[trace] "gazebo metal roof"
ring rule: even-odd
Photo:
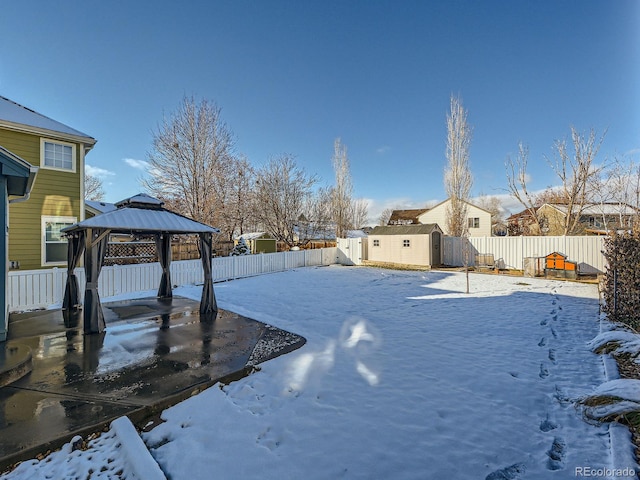
[[[138,194],[115,204],[117,209],[77,223],[62,230],[68,240],[68,255],[67,278],[63,307],[64,311],[77,311],[79,304],[79,287],[74,271],[83,253],[87,283],[85,288],[84,309],[84,333],[101,333],[106,327],[98,293],[98,279],[107,249],[108,238],[111,233],[135,233],[155,236],[159,262],[163,271],[158,292],[159,298],[172,298],[172,287],[170,270],[171,254],[171,237],[176,234],[198,234],[200,238],[200,250],[204,275],[204,283],[199,313],[209,319],[215,319],[218,310],[214,292],[211,271],[212,233],[219,233],[218,229],[193,220],[163,208],[163,202],[146,194]]]
[[[62,230],[65,234],[90,228],[109,230],[113,233],[169,233],[174,234],[219,233],[218,229],[183,216],[163,208],[164,203],[157,199],[145,194],[139,194],[116,203],[116,210],[104,213],[75,224]]]

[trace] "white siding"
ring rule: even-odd
[[[492,236],[491,223],[491,214],[488,212],[468,203],[467,218],[479,218],[480,225],[479,228],[469,228],[469,236],[476,237]],[[418,217],[418,221],[423,224],[429,224],[436,223],[443,231],[445,235],[449,234],[447,227],[447,211],[450,201],[448,200],[437,205],[433,208],[424,213]]]
[[[368,248],[368,260],[372,261],[414,265],[419,265],[430,266],[430,234],[414,235],[369,235]],[[410,247],[402,246],[405,239],[410,242]],[[375,240],[379,241],[379,246],[374,246]]]

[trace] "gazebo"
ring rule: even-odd
[[[105,322],[98,292],[98,280],[107,249],[109,234],[116,233],[146,235],[155,237],[158,257],[162,272],[158,293],[158,298],[172,298],[172,288],[170,272],[171,252],[171,236],[179,234],[195,234],[199,236],[201,257],[204,274],[204,283],[200,306],[200,314],[215,318],[218,310],[213,288],[211,264],[212,244],[212,234],[219,233],[218,229],[193,220],[163,208],[164,202],[145,194],[139,194],[115,204],[117,209],[88,219],[63,229],[68,241],[68,257],[67,278],[62,308],[67,311],[76,311],[80,308],[78,280],[74,272],[84,252],[84,262],[86,277],[83,318],[85,334],[104,332]]]

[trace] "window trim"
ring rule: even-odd
[[[76,148],[76,144],[68,142],[61,141],[43,137],[40,137],[40,167],[44,169],[52,170],[57,171],[68,173],[76,173],[77,169]],[[51,166],[45,164],[45,144],[47,143],[61,145],[71,147],[72,164],[72,168],[70,169],[63,168]]]
[[[480,228],[480,217],[468,217],[468,228]]]
[[[41,266],[58,266],[67,264],[67,260],[58,262],[54,261],[48,262],[46,260],[46,247],[48,243],[68,243],[66,242],[47,242],[46,237],[46,223],[51,222],[66,223],[73,224],[77,223],[77,217],[68,216],[43,215],[41,218]]]

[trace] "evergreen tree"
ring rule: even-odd
[[[247,255],[251,254],[250,248],[243,237],[240,237],[237,244],[234,247],[230,254],[232,256],[238,256]]]

